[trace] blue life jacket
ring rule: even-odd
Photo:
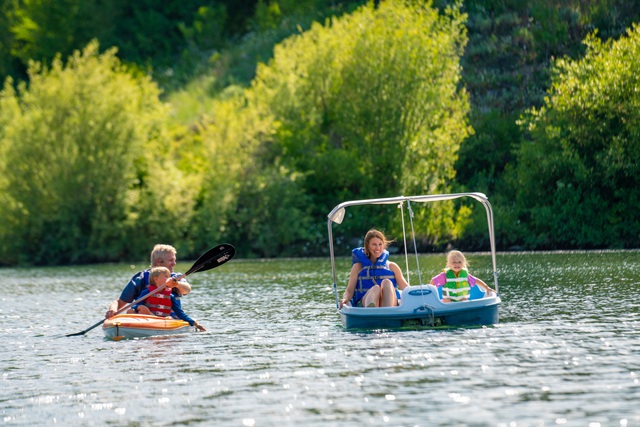
[[[351,303],[354,308],[364,296],[369,289],[376,285],[380,285],[383,279],[389,279],[392,283],[395,289],[397,298],[400,299],[400,293],[398,290],[394,272],[389,267],[389,252],[385,249],[382,254],[373,265],[370,260],[364,253],[364,248],[360,247],[352,250],[352,264],[361,263],[363,268],[358,275],[356,288]]]

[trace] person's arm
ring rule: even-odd
[[[199,331],[204,332],[206,331],[206,327],[205,329],[201,324],[200,325],[196,319],[194,322],[194,325]]]
[[[105,316],[107,319],[114,316],[116,312],[126,305],[127,304],[129,304],[121,299],[117,299],[109,304],[109,306]]]
[[[188,316],[181,307],[181,303],[179,303],[175,296],[171,295],[172,307],[173,312],[175,313],[178,318],[187,322],[192,326],[195,326],[198,330],[203,331],[207,330],[195,320]]]
[[[443,286],[446,281],[446,277],[445,273],[440,273],[432,278],[430,282],[433,286],[438,287]]]
[[[488,286],[485,282],[480,279],[473,276],[469,275],[469,277],[475,279],[475,283],[476,285],[480,285],[487,293],[490,292],[495,292],[493,289]]]
[[[394,272],[396,283],[399,290],[402,290],[409,286],[408,282],[406,281],[400,268],[397,263],[393,262],[389,262],[389,266],[392,272],[393,271]]]
[[[180,291],[181,295],[186,295],[191,292],[191,285],[184,279],[177,282],[177,286]]]
[[[105,314],[105,318],[109,318],[113,316],[119,310],[127,304],[134,301],[141,292],[141,285],[143,278],[143,272],[134,275],[129,281],[121,293],[120,298],[110,303],[107,311]]]
[[[187,315],[181,307],[181,305],[175,297],[174,295],[171,295],[172,309],[172,310],[178,318],[189,323],[191,325],[193,325],[195,321]]]
[[[181,295],[184,296],[191,292],[191,286],[186,280],[185,276],[181,274],[175,274],[175,275],[171,277],[176,284],[175,288],[176,286],[180,292]],[[175,286],[170,286],[173,287]]]
[[[113,301],[109,304],[108,309],[105,314],[105,318],[108,319],[114,316],[114,315],[120,307],[120,302],[123,302],[119,299]]]
[[[362,269],[362,264],[358,262],[358,263],[353,264],[350,275],[347,287],[340,302],[340,310],[342,306],[351,300],[353,296],[357,282],[357,277]]]
[[[139,299],[143,297],[149,293],[149,287],[147,287],[141,292],[137,299]],[[137,308],[140,306],[145,304],[144,300],[143,302],[141,302],[132,306],[131,308],[135,310],[137,313]]]

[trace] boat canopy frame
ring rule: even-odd
[[[346,213],[346,209],[353,206],[368,205],[398,205],[399,208],[403,209],[405,203],[411,211],[411,203],[428,203],[452,200],[462,198],[471,198],[481,203],[485,209],[488,227],[493,274],[494,286],[498,295],[498,276],[496,258],[496,252],[494,226],[493,211],[492,207],[486,195],[478,192],[468,192],[466,193],[458,193],[431,195],[405,196],[357,200],[344,202],[336,206],[328,215],[328,227],[329,247],[332,271],[333,285],[337,308],[339,309],[339,302],[337,286],[337,276],[335,264],[335,260],[333,232],[333,223],[341,224],[344,219]],[[404,246],[407,275],[409,279],[408,254],[406,240],[406,233],[404,225],[404,210],[402,213]],[[417,261],[418,256],[417,249],[415,242],[415,232],[412,231],[414,242],[414,250]],[[410,219],[413,214],[410,210]],[[419,262],[417,266],[419,272]]]

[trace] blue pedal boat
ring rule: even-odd
[[[419,326],[436,327],[451,327],[493,325],[499,323],[499,308],[501,300],[498,294],[498,279],[492,207],[485,195],[480,192],[434,195],[407,196],[349,201],[337,205],[328,215],[329,248],[333,279],[333,286],[336,302],[343,326],[347,329],[390,329]],[[407,234],[404,228],[404,214],[405,204],[409,212],[409,218],[412,218],[411,203],[431,203],[455,199],[470,198],[482,203],[486,211],[493,271],[493,281],[495,292],[488,295],[478,286],[472,287],[468,301],[449,303],[442,302],[442,289],[429,284],[412,285],[410,281],[412,276],[409,270],[409,254],[407,250]],[[400,306],[369,308],[352,306],[347,304],[340,308],[339,303],[333,233],[333,224],[341,224],[345,216],[346,209],[353,206],[368,205],[394,205],[399,205],[403,222],[404,254],[406,269],[405,276],[411,285],[402,290]],[[419,278],[419,261],[417,250],[414,250]],[[413,220],[411,226],[413,230]]]

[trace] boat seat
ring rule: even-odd
[[[481,286],[477,285],[476,286],[472,286],[470,290],[470,295],[469,300],[473,300],[480,299],[485,297],[485,292]]]
[[[469,300],[474,300],[481,299],[485,297],[485,292],[480,286],[476,285],[477,286],[471,286],[470,291],[470,295]],[[442,287],[437,287],[438,292],[438,296],[441,301],[443,297],[442,292]]]

